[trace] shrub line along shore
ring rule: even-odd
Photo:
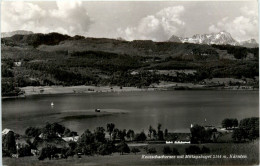
[[[9,98],[16,98],[35,95],[59,94],[78,94],[93,93],[97,93],[118,92],[131,92],[152,91],[163,91],[168,90],[166,91],[179,90],[251,90],[258,91],[258,89],[253,89],[245,88],[243,89],[235,87],[228,88],[218,87],[205,87],[207,86],[196,84],[198,85],[187,83],[178,83],[174,84],[171,84],[161,85],[144,88],[131,87],[109,86],[88,86],[84,85],[76,86],[29,86],[20,88],[24,93],[24,94],[17,96],[2,96],[2,99]]]

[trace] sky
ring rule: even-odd
[[[140,39],[145,40],[163,41],[167,40],[173,35],[181,37],[190,37],[196,34],[201,34],[216,33],[220,31],[226,31],[230,33],[234,39],[241,41],[253,38],[258,41],[258,4],[257,0],[247,1],[184,1],[146,1],[105,1],[101,2],[95,1],[60,1],[1,1],[1,32],[8,32],[16,30],[27,30],[36,33],[43,33],[56,32],[73,36],[78,35],[89,37],[95,37],[116,38],[120,37],[127,40],[136,40]]]

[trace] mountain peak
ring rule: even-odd
[[[182,42],[180,38],[178,36],[172,35],[169,39],[168,41],[173,42],[181,43]]]
[[[205,34],[196,34],[191,37],[181,38],[179,38],[173,35],[169,40],[170,41],[178,41],[178,39],[182,42],[194,43],[199,44],[220,44],[218,45],[224,44],[222,45],[228,44],[233,45],[237,45],[238,43],[237,41],[233,39],[230,33],[225,31],[221,31],[217,33]]]

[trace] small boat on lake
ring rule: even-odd
[[[95,109],[95,112],[100,112],[102,110],[98,109]]]
[[[54,105],[54,103],[52,101],[51,104],[52,108]]]

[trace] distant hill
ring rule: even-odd
[[[1,38],[10,37],[11,37],[15,35],[26,35],[33,34],[33,32],[32,31],[18,30],[17,31],[7,32],[2,32],[1,34]]]
[[[100,51],[119,54],[126,54],[132,56],[145,56],[154,57],[158,56],[163,57],[184,57],[189,59],[194,57],[194,49],[197,55],[204,54],[204,58],[216,58],[218,53],[215,48],[208,45],[201,45],[190,43],[184,43],[158,42],[154,42],[150,40],[140,40],[128,41],[112,39],[102,38],[86,38],[77,36],[71,37],[67,35],[63,35],[58,33],[40,34],[37,34],[23,35],[15,35],[11,37],[2,38],[2,44],[10,46],[32,46],[37,49],[43,51],[49,52],[53,52],[66,51],[70,53],[76,52],[91,51]]]
[[[182,43],[182,42],[178,36],[172,35],[169,39],[168,41],[173,42]]]

